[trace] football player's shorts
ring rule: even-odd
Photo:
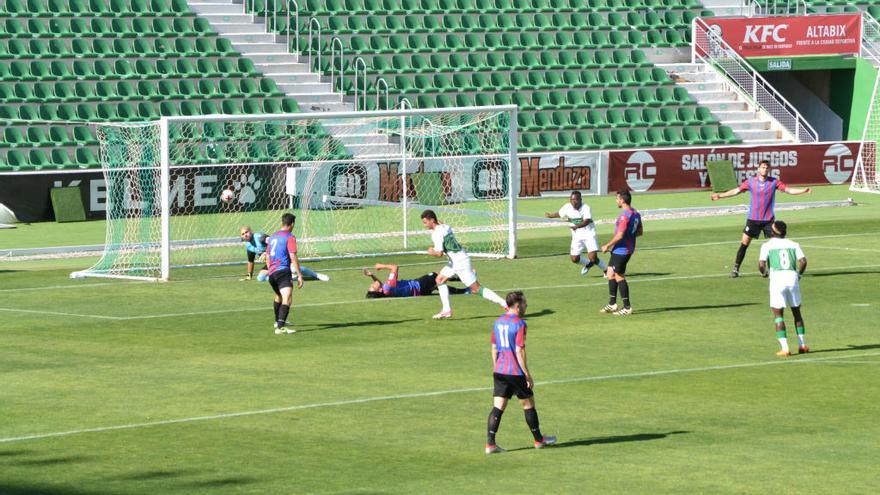
[[[527,386],[527,382],[524,375],[509,375],[494,373],[494,387],[493,396],[509,399],[514,395],[519,399],[526,399],[534,396],[533,391]]]
[[[471,262],[469,257],[464,257],[450,262],[440,271],[440,274],[447,278],[451,278],[456,274],[465,286],[470,286],[478,280],[471,266]]]
[[[772,226],[773,220],[765,221],[747,220],[746,225],[743,231],[746,235],[753,239],[757,239],[763,231],[764,237],[768,239],[772,237]]]
[[[782,309],[786,307],[799,307],[801,304],[801,297],[799,284],[783,284],[771,282],[769,287],[770,301],[770,307],[776,309]]]
[[[624,275],[626,272],[627,265],[632,255],[630,254],[622,255],[624,254],[612,254],[608,263],[608,266],[612,268],[615,274]]]
[[[269,283],[275,293],[279,295],[282,288],[292,288],[292,275],[290,269],[281,269],[269,275]]]
[[[579,237],[573,236],[571,241],[570,250],[570,256],[576,256],[584,252],[594,252],[599,250],[598,240],[595,234],[591,236],[587,236]]]

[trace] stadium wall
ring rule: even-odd
[[[587,194],[597,195],[624,189],[640,192],[708,189],[709,185],[705,162],[713,160],[731,160],[740,179],[753,174],[760,160],[765,158],[771,161],[773,173],[786,182],[797,184],[840,184],[850,180],[859,142],[848,141],[806,144],[673,148],[656,148],[636,150],[570,152],[526,153],[519,156],[519,183],[514,186],[519,198],[530,198],[567,195],[571,190],[579,190]],[[6,173],[0,174],[0,202],[9,207],[20,221],[29,222],[53,220],[49,191],[55,187],[79,187],[89,219],[99,219],[105,216],[107,190],[102,171],[91,171]],[[199,208],[215,213],[219,193],[226,185],[221,167],[200,167],[173,191],[172,198],[187,205],[188,211],[198,212]],[[275,173],[264,182],[284,181],[283,173]],[[257,210],[264,207],[258,199],[248,209]],[[473,160],[474,167],[479,166],[480,160]]]

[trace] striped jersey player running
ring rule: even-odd
[[[761,246],[758,267],[763,277],[769,277],[770,308],[774,316],[776,335],[782,349],[775,354],[780,357],[787,357],[791,355],[788,344],[784,319],[784,307],[790,307],[793,315],[799,344],[799,354],[810,352],[805,340],[805,328],[803,318],[800,310],[801,300],[799,281],[807,266],[807,261],[799,244],[786,238],[787,226],[784,222],[776,220],[771,226],[772,238]]]
[[[450,226],[439,222],[435,212],[431,210],[425,210],[421,215],[422,224],[433,233],[431,235],[433,244],[427,251],[429,255],[438,257],[447,256],[449,260],[448,264],[440,271],[436,278],[437,288],[442,304],[442,311],[434,315],[434,319],[452,318],[452,313],[450,302],[450,291],[446,282],[456,274],[463,284],[470,289],[472,294],[478,294],[484,298],[493,302],[506,309],[506,302],[492,290],[481,286],[477,279],[476,273],[472,270],[470,256],[456,239]]]
[[[810,188],[797,188],[788,186],[778,179],[770,175],[770,164],[768,160],[761,160],[756,175],[747,179],[738,187],[722,193],[714,193],[710,196],[712,201],[735,196],[746,191],[750,192],[750,203],[746,225],[743,233],[741,242],[730,277],[735,278],[739,276],[740,268],[751,240],[758,238],[762,231],[766,239],[772,236],[771,228],[774,218],[775,194],[777,190],[794,195],[798,195],[812,192]]]

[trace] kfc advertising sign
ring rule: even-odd
[[[861,14],[841,14],[836,15],[782,16],[742,18],[702,18],[712,31],[720,35],[722,39],[743,57],[849,54],[859,54],[861,43]]]
[[[772,175],[788,183],[797,184],[839,184],[850,181],[860,144],[853,142],[845,143],[795,144],[780,146],[662,149],[657,150],[609,152],[608,191],[614,191],[626,189],[638,192],[648,191],[701,189],[710,187],[706,162],[720,160],[731,160],[740,183],[755,174],[760,160],[770,160]]]

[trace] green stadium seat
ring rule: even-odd
[[[24,146],[29,144],[28,141],[23,133],[21,128],[17,127],[6,127],[3,134],[4,138],[3,142],[6,146],[15,147]]]
[[[66,150],[60,149],[53,149],[51,152],[51,165],[58,169],[65,169],[71,165],[71,160]]]

